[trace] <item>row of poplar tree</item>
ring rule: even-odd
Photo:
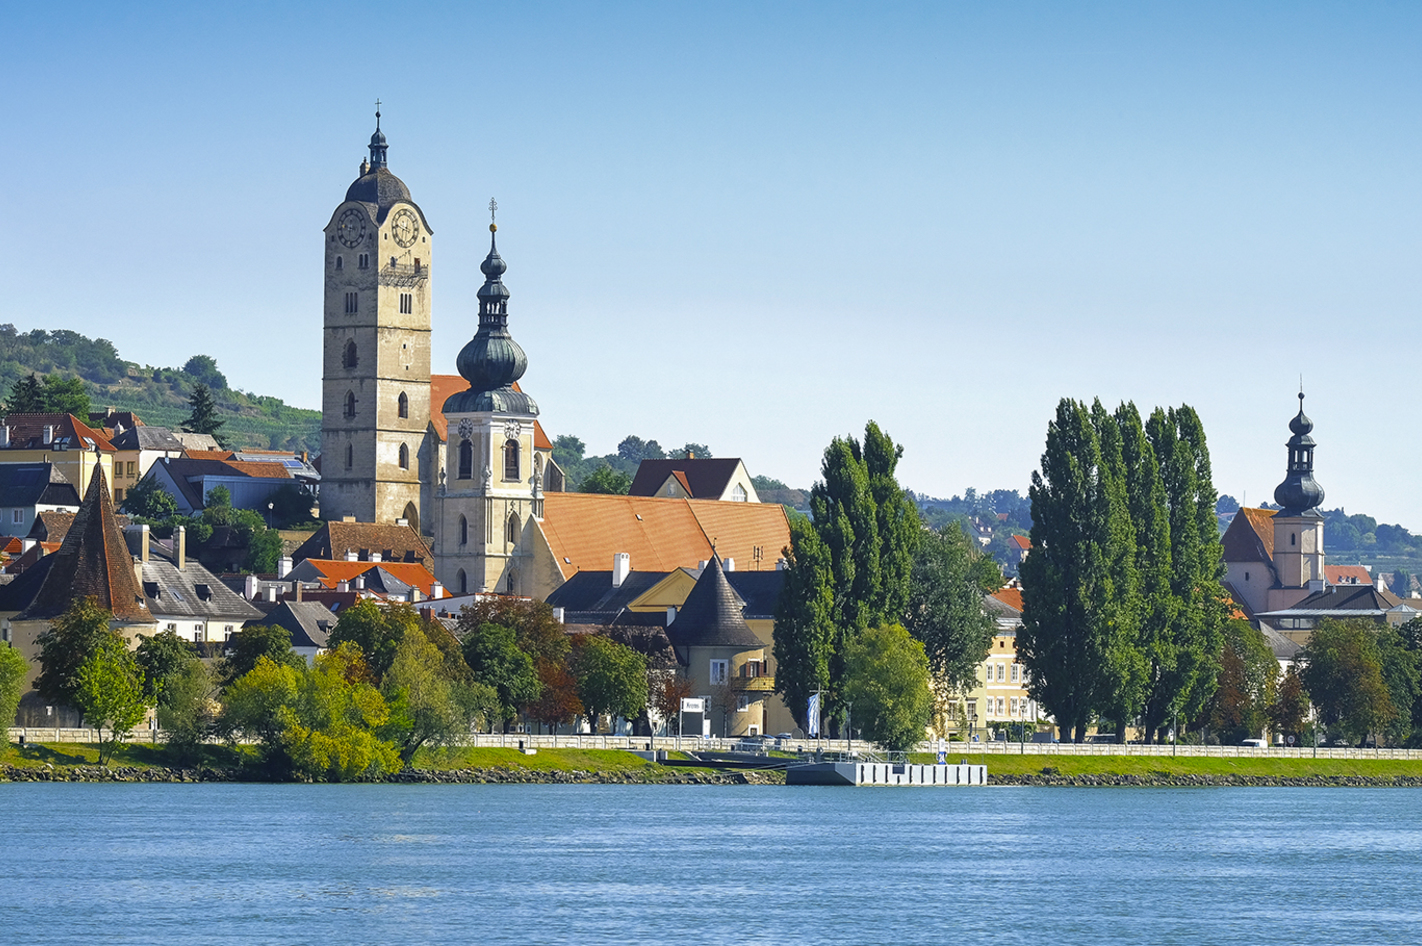
[[[1204,428],[1191,407],[1156,409],[1145,419],[1131,402],[1109,413],[1101,404],[1062,399],[1049,426],[1040,468],[1032,478],[1032,550],[1020,567],[1024,607],[1016,654],[1029,673],[1029,693],[1059,725],[1062,740],[1083,741],[1088,727],[1098,720],[1112,723],[1120,741],[1130,721],[1139,719],[1148,743],[1173,723],[1197,717],[1215,692],[1229,606],[1221,581],[1224,569],[1215,510],[1216,498]]]
[[[904,450],[871,420],[862,439],[836,437],[824,451],[820,478],[811,489],[811,518],[792,517],[784,583],[777,605],[774,625],[775,686],[800,727],[808,730],[807,703],[819,693],[826,730],[836,737],[851,714],[853,729],[894,749],[919,742],[933,714],[933,692],[950,693],[969,683],[990,646],[994,624],[982,607],[982,596],[1000,588],[1003,576],[994,561],[980,554],[954,521],[937,531],[925,528],[915,504],[896,479],[896,468]],[[864,653],[868,641],[877,653]]]

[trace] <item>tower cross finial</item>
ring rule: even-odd
[[[498,206],[495,199],[491,198],[488,207],[491,214],[491,223],[496,223],[496,213]]]
[[[381,101],[378,97],[375,104],[376,106],[377,130],[379,130],[381,114]]]

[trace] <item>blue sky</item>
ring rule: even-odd
[[[448,372],[473,330],[490,195],[498,198],[513,333],[531,356],[525,387],[539,400],[548,432],[577,434],[602,453],[628,433],[744,457],[751,470],[808,486],[827,440],[875,419],[906,447],[900,480],[930,495],[1026,486],[1060,396],[1196,406],[1207,423],[1218,489],[1257,503],[1280,481],[1300,373],[1305,377],[1327,502],[1422,530],[1422,444],[1411,435],[1419,290],[1421,15],[1413,5],[1205,4],[424,4],[56,5],[8,8],[0,41],[8,221],[0,247],[0,321],[110,337],[127,359],[158,365],[212,353],[236,387],[318,406],[322,231],[362,158],[380,96],[391,161],[434,227],[435,370]]]

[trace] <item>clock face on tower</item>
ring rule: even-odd
[[[408,210],[403,209],[397,212],[392,222],[392,231],[397,244],[403,248],[412,245],[419,234],[419,224],[413,213]]]
[[[337,225],[337,236],[341,243],[348,248],[353,248],[359,245],[365,236],[365,216],[359,211],[355,209],[349,209],[340,216]]]

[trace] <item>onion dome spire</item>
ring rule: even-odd
[[[369,146],[370,156],[369,164],[371,170],[387,167],[387,146],[386,139],[380,128],[380,102],[377,98],[375,115],[377,120],[377,127],[371,137]]]
[[[1292,435],[1287,444],[1289,456],[1286,479],[1275,489],[1274,500],[1282,507],[1277,516],[1319,516],[1317,508],[1324,500],[1324,490],[1313,478],[1315,440],[1309,436],[1313,428],[1313,422],[1305,415],[1303,408],[1304,392],[1299,392],[1300,409],[1289,425]]]
[[[479,302],[479,327],[477,333],[459,354],[456,363],[459,374],[470,383],[469,389],[451,396],[444,404],[445,413],[476,412],[488,411],[537,415],[538,408],[533,398],[512,388],[527,370],[527,355],[508,332],[508,301],[510,294],[500,279],[508,268],[496,249],[497,224],[490,222],[491,248],[480,268],[486,278],[477,295]],[[496,201],[490,200],[491,219],[497,208]]]

